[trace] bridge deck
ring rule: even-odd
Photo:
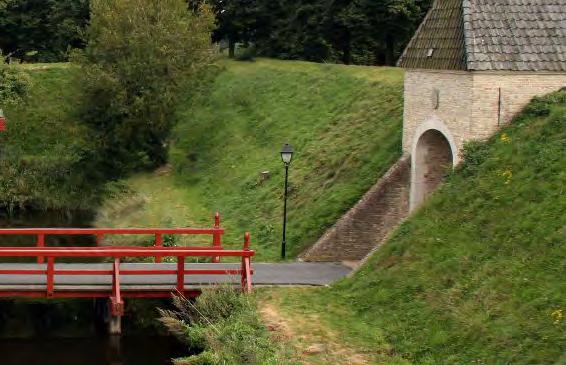
[[[326,285],[347,275],[352,270],[338,263],[253,263],[253,286],[262,286],[312,285],[317,286]],[[54,291],[112,291],[112,275],[89,274],[85,275],[63,275],[55,275],[54,286]],[[120,274],[121,291],[155,291],[175,290],[177,282],[177,276],[173,274],[145,275],[126,274]],[[0,291],[39,291],[46,290],[47,282],[46,275],[8,275],[0,274]],[[185,288],[190,289],[201,289],[211,285],[222,283],[240,284],[240,275],[219,275],[185,274]],[[168,270],[173,271],[177,269],[177,263],[123,263],[119,266],[121,271],[156,270]],[[184,265],[186,270],[239,270],[242,265],[238,263],[189,263]],[[55,265],[55,270],[112,270],[113,264],[109,263],[71,264],[60,263]],[[0,264],[0,271],[7,270],[35,270],[44,271],[48,268],[46,264],[23,264]]]

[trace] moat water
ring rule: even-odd
[[[1,339],[0,343],[1,365],[165,365],[171,364],[171,358],[186,356],[186,349],[175,338],[154,336],[125,336],[116,338],[91,336],[84,338],[39,338],[17,339]]]
[[[132,301],[123,322],[124,334],[120,337],[108,336],[97,312],[94,300],[0,300],[0,365],[170,365],[173,358],[186,356],[188,352],[187,346],[171,336],[166,336],[155,321],[157,307],[167,306],[169,301],[143,300]],[[93,217],[89,212],[43,212],[30,212],[11,216],[0,212],[0,227],[89,227]],[[50,246],[88,246],[94,244],[94,238],[80,236],[72,237],[51,237],[45,243]],[[0,246],[35,246],[35,237],[0,237]]]

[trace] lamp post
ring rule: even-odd
[[[283,233],[281,251],[281,256],[284,260],[286,256],[286,232],[287,210],[288,183],[288,177],[289,167],[292,160],[293,154],[294,153],[293,149],[290,144],[286,144],[282,147],[281,154],[281,158],[285,166],[285,173],[284,196],[284,201],[283,224]]]

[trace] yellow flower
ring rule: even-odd
[[[505,178],[505,184],[509,184],[511,181],[513,174],[511,170],[509,169],[506,170],[500,173],[500,175]]]
[[[553,321],[554,324],[559,324],[562,320],[564,318],[564,314],[562,309],[557,309],[551,313],[551,317]]]
[[[500,141],[504,143],[509,143],[511,140],[509,136],[505,133],[503,133],[500,138]]]

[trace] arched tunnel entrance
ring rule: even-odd
[[[420,136],[413,152],[413,171],[411,195],[411,209],[418,207],[437,187],[442,181],[447,172],[453,165],[453,152],[449,142],[443,133],[435,129],[429,129]]]

